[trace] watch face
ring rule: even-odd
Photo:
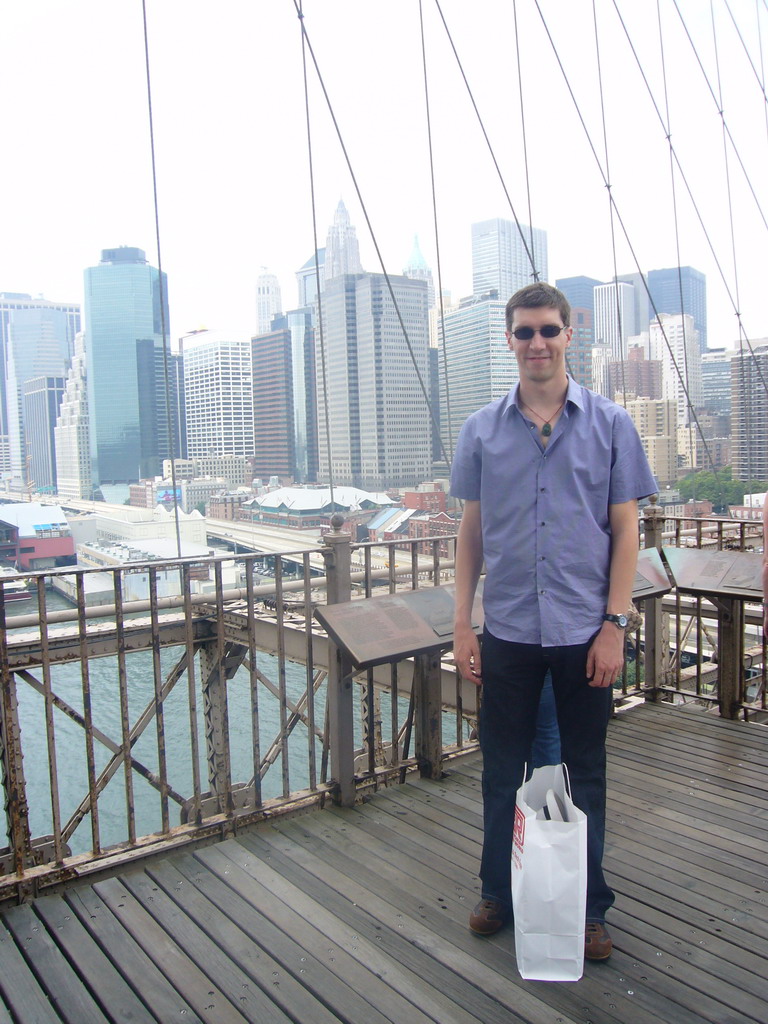
[[[628,621],[627,616],[622,614],[618,616],[618,625],[623,628],[627,627]]]

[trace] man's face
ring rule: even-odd
[[[513,315],[512,331],[507,331],[506,336],[510,350],[514,352],[518,362],[521,378],[541,384],[565,375],[565,353],[572,336],[572,327],[565,328],[560,314],[556,308],[551,307],[517,308]],[[531,328],[536,331],[530,340],[518,340],[513,333],[519,328]],[[554,338],[543,337],[538,331],[549,326],[556,326],[562,328],[561,332]]]

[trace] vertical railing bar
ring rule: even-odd
[[[462,679],[457,670],[455,673],[456,679],[455,695],[456,713],[456,741],[458,749],[463,749],[464,745],[463,726],[463,710]]]
[[[369,775],[374,777],[376,765],[376,729],[375,700],[373,679],[374,673],[372,668],[367,668],[366,673],[366,706],[367,762]]]
[[[389,593],[393,595],[396,591],[396,574],[397,564],[396,560],[397,550],[394,542],[387,542],[386,549],[388,553],[387,563],[388,561]]]
[[[92,851],[96,856],[101,852],[98,803],[96,788],[95,758],[89,669],[87,623],[85,613],[86,605],[84,577],[81,572],[76,574],[77,617],[78,625],[80,666],[83,701],[83,715],[85,730],[87,772],[89,792],[89,804],[91,817]]]
[[[227,792],[218,795],[224,797],[228,818],[234,815],[234,797],[232,787],[231,756],[231,742],[229,724],[225,628],[222,567],[222,563],[218,560],[215,564],[216,624],[217,671],[220,684],[219,691],[221,722],[220,736],[224,747],[220,752],[225,776],[223,783]],[[223,782],[219,776],[218,783]]]
[[[317,787],[317,776],[316,753],[314,657],[312,622],[311,573],[310,556],[308,552],[303,555],[303,572],[304,588],[303,592],[304,608],[305,653],[307,700],[308,777],[309,787],[313,792]]]
[[[432,548],[432,562],[433,586],[440,586],[440,565],[441,543],[440,539],[433,539],[431,546]]]
[[[284,615],[283,590],[283,562],[282,558],[279,554],[275,556],[275,603],[277,619],[277,642],[280,738],[282,785],[283,796],[287,797],[290,793],[290,780],[287,727],[288,723],[287,706],[287,695]]]
[[[157,570],[150,565],[148,573],[153,676],[158,758],[158,772],[160,787],[161,821],[162,834],[167,834],[170,828],[167,767],[162,667],[158,617],[159,613],[157,599]]]
[[[256,616],[253,589],[254,557],[250,556],[245,560],[247,604],[249,663],[249,687],[251,711],[251,724],[254,789],[254,802],[256,807],[260,807],[262,802],[261,752],[260,735],[258,657],[255,639],[255,628]]]
[[[113,574],[118,681],[118,690],[120,709],[122,758],[123,762],[124,790],[126,805],[126,817],[128,829],[128,841],[132,844],[136,844],[136,821],[133,782],[131,734],[128,695],[127,669],[124,636],[123,573],[118,568]]]
[[[188,712],[190,734],[190,748],[193,792],[192,797],[192,811],[187,817],[199,824],[202,820],[202,789],[201,782],[199,732],[195,662],[196,655],[194,642],[193,613],[191,597],[191,566],[186,562],[182,567],[182,589],[184,605],[184,629],[186,657]]]
[[[400,760],[399,739],[398,676],[398,666],[396,662],[390,664],[390,684],[391,706],[390,712],[392,741],[391,746],[391,755],[390,762],[393,767],[398,765]]]
[[[58,781],[58,767],[56,747],[54,713],[46,602],[45,577],[41,574],[37,579],[37,598],[39,622],[44,697],[46,738],[49,772],[54,854],[57,865],[61,864],[64,856],[61,828],[61,820],[60,797]]]
[[[410,548],[411,558],[412,591],[419,588],[419,560],[417,546],[418,541],[413,541]]]
[[[702,690],[702,639],[703,635],[702,624],[702,601],[701,597],[697,595],[695,608],[696,620],[696,650],[697,654],[696,661],[696,694],[701,696]]]
[[[372,550],[370,546],[366,546],[364,549],[364,572],[365,576],[364,581],[365,597],[370,597],[372,593],[372,579],[371,574],[372,570],[371,565]]]

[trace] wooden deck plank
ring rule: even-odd
[[[157,1019],[123,978],[112,963],[105,955],[79,919],[65,902],[57,897],[45,897],[34,902],[34,911],[81,980],[107,1020],[121,1024],[156,1024]]]
[[[763,1024],[768,1001],[768,729],[658,705],[644,705],[621,714],[610,724],[606,870],[618,898],[609,920],[615,951],[608,963],[588,964],[579,984],[523,983],[516,969],[512,929],[485,940],[468,932],[467,915],[477,898],[482,827],[480,758],[452,760],[442,782],[418,780],[380,792],[354,808],[317,810],[246,829],[237,838],[148,864],[145,868],[5,912],[0,922],[0,1024],[56,1024],[73,1019],[59,1014],[43,988],[73,985],[65,970],[79,973],[83,999],[92,995],[97,1020],[128,1021],[132,989],[150,1014],[136,1020],[188,1020],[196,1024],[236,1024],[245,1020],[302,1024],[644,1024]],[[96,989],[100,967],[107,982],[104,994]]]
[[[318,984],[311,976],[313,969],[299,944],[293,942],[290,954],[282,963],[272,955],[283,935],[245,901],[189,853],[149,867],[147,872],[150,878],[161,886],[169,897],[180,904],[190,917],[228,957],[253,979],[254,983],[286,1013],[304,1019],[311,1018],[319,1024],[329,1024],[338,1018],[327,1010],[317,996]],[[356,1009],[361,1012],[365,1004],[360,999]]]
[[[18,948],[11,932],[7,929],[4,914],[0,932],[0,993],[11,1014],[14,1024],[61,1024],[62,1020],[38,982],[22,953]]]
[[[248,1019],[236,1009],[234,1005],[219,988],[186,954],[175,941],[132,895],[121,878],[106,879],[95,884],[94,889],[99,896],[149,957],[163,972],[173,986],[182,993],[205,1024],[244,1024]]]
[[[64,895],[65,903],[88,929],[105,954],[120,971],[128,984],[147,1001],[159,1021],[182,1019],[187,1024],[202,1024],[201,1019],[180,992],[171,985],[158,966],[143,950],[90,886],[82,886],[67,891]]]
[[[68,1024],[107,1024],[108,1019],[94,1000],[73,967],[28,903],[11,908],[5,915],[5,923],[19,947],[24,949],[24,955],[34,974],[38,984],[47,995],[62,1021]]]
[[[257,858],[254,854],[249,835],[244,835],[239,843],[223,843],[200,852],[208,863],[218,861],[221,870],[221,856],[229,858],[229,875],[237,867],[280,901],[282,907],[273,902],[270,913],[276,921],[290,921],[295,935],[297,927],[292,920],[297,914],[304,924],[299,933],[306,949],[321,955],[323,950],[333,949],[333,962],[341,977],[347,979],[393,1024],[400,1020],[421,1024],[431,1021],[440,1023],[441,1006],[426,993],[418,1006],[411,1001],[412,994],[420,989],[420,979],[400,964],[385,956],[374,941],[361,937],[359,928],[336,916],[302,887],[293,883],[282,871],[282,865],[267,857]]]

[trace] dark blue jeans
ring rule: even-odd
[[[589,687],[586,675],[586,658],[591,643],[556,648],[502,641],[485,630],[482,643],[482,699],[479,727],[483,764],[484,837],[480,875],[483,896],[511,906],[511,849],[516,793],[522,781],[525,765],[530,759],[541,692],[547,669],[551,671],[559,727],[562,759],[567,767],[575,804],[587,814],[587,920],[603,920],[615,897],[605,880],[602,869],[605,828],[606,769],[605,738],[612,707],[613,689]]]
[[[543,684],[536,721],[535,734],[529,761],[529,774],[534,769],[546,765],[559,764],[561,760],[560,738],[556,705],[552,683],[551,672],[548,671]]]

